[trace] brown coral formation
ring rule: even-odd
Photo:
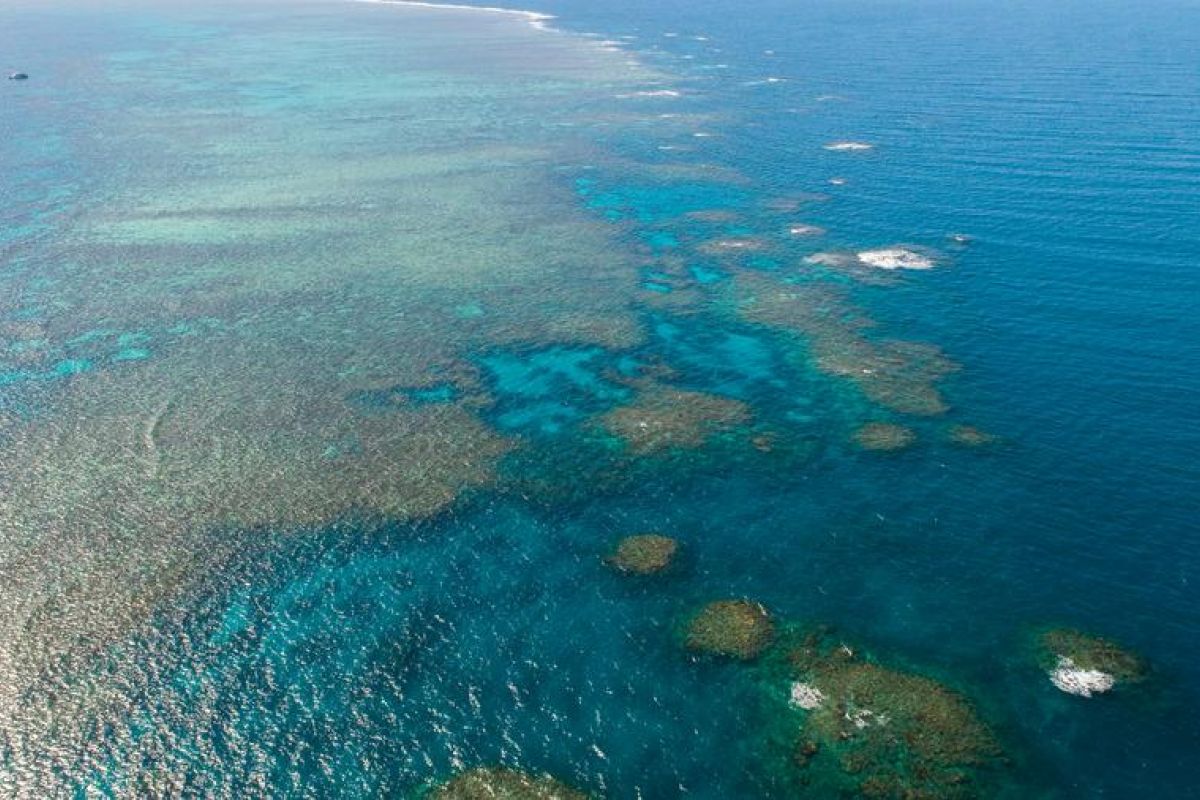
[[[751,417],[749,406],[736,399],[700,392],[659,387],[649,389],[638,396],[634,403],[616,408],[603,415],[599,422],[602,428],[622,439],[630,451],[640,455],[653,454],[674,448],[696,448],[702,446],[711,436],[747,423]]]
[[[588,800],[588,795],[548,775],[533,775],[525,772],[503,767],[482,767],[463,772],[433,790],[428,796],[428,800]]]
[[[927,677],[893,669],[866,659],[843,643],[814,633],[791,645],[782,659],[784,672],[811,702],[793,704],[787,713],[800,718],[799,728],[794,728],[791,763],[797,778],[822,791],[876,798],[966,798],[978,796],[981,790],[974,780],[976,771],[994,762],[1001,754],[995,738],[964,696]]]
[[[998,437],[971,425],[955,424],[947,432],[947,437],[952,443],[966,447],[981,447],[993,444],[998,441]]]
[[[814,281],[782,284],[761,275],[742,273],[736,279],[738,312],[746,320],[799,334],[807,340],[815,366],[823,372],[850,380],[872,401],[897,412],[916,415],[939,415],[950,409],[937,386],[940,380],[958,368],[935,346],[923,343],[869,338],[865,332],[876,324],[848,301],[844,287],[830,282]]]
[[[672,538],[656,534],[649,533],[635,535],[624,538],[618,544],[615,552],[608,557],[607,562],[620,571],[637,575],[647,575],[661,572],[670,566],[678,550],[678,543]]]
[[[689,650],[746,660],[756,659],[774,640],[774,624],[767,610],[760,604],[746,600],[726,600],[709,603],[693,617],[687,625],[685,643]]]
[[[915,433],[909,428],[892,423],[874,422],[862,426],[854,433],[854,439],[858,446],[865,450],[882,451],[895,451],[904,449],[914,444],[917,438]]]
[[[1058,668],[1064,659],[1069,659],[1073,669],[1101,672],[1112,677],[1117,684],[1138,682],[1145,678],[1148,670],[1146,662],[1137,654],[1108,639],[1068,628],[1054,628],[1042,632],[1037,639],[1039,661],[1044,668],[1051,670]]]

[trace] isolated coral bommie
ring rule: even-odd
[[[534,775],[505,767],[482,767],[463,772],[432,790],[428,795],[428,800],[587,800],[589,796],[548,775]]]
[[[952,443],[968,447],[980,447],[995,443],[999,440],[995,435],[970,425],[958,424],[950,427],[947,433],[947,437]]]
[[[726,600],[707,604],[687,624],[685,644],[691,650],[745,660],[757,658],[774,640],[774,624],[767,610],[760,604],[746,600]]]
[[[1107,639],[1066,628],[1044,630],[1038,637],[1038,662],[1046,671],[1055,687],[1066,693],[1087,697],[1109,691],[1121,684],[1135,683],[1145,679],[1148,667],[1140,656]]]
[[[640,575],[646,575],[660,572],[670,566],[678,549],[678,543],[672,538],[656,534],[649,533],[630,536],[620,540],[614,553],[608,557],[607,562],[620,571]]]

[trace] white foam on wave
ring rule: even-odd
[[[616,96],[621,99],[640,98],[676,98],[681,96],[681,92],[671,89],[656,89],[654,90],[643,90],[631,93],[620,94]]]
[[[775,76],[770,76],[762,79],[753,80],[744,82],[743,85],[747,86],[768,85],[772,85],[785,82],[789,79]]]
[[[824,694],[813,685],[801,682],[794,682],[790,690],[790,703],[795,707],[805,710],[813,710],[821,706],[825,699]]]
[[[1099,670],[1079,668],[1070,657],[1060,656],[1055,669],[1050,674],[1050,679],[1054,686],[1063,692],[1087,698],[1110,691],[1115,686],[1115,678],[1111,675]]]
[[[825,150],[837,152],[859,152],[872,150],[874,146],[868,143],[856,141],[836,141],[824,145]]]
[[[931,269],[935,266],[935,262],[927,256],[915,251],[900,247],[891,247],[858,252],[857,257],[862,263],[872,267],[888,270],[906,269],[911,270],[924,270]]]
[[[889,717],[885,714],[879,714],[870,709],[864,708],[853,711],[847,710],[843,715],[844,719],[852,723],[857,729],[864,729],[872,725],[885,726],[890,722]]]
[[[547,23],[556,17],[552,15],[527,10],[460,4],[426,2],[422,0],[349,0],[355,2],[412,7],[458,11],[467,11],[507,15],[524,19],[532,26],[540,30],[548,29]]]

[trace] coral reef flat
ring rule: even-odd
[[[1200,17],[1180,3],[1100,4],[1079,15],[1055,6],[826,0],[735,9],[728,0],[531,0],[529,9],[382,0],[240,0],[173,3],[12,0],[0,16],[0,53],[30,80],[0,82],[0,798],[560,798],[908,798],[1195,797],[1200,707],[1197,645],[1200,317],[1194,310],[1200,139]]]

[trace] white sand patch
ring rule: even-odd
[[[1072,659],[1064,656],[1060,656],[1056,667],[1050,674],[1050,679],[1054,686],[1063,692],[1087,698],[1110,691],[1115,686],[1115,678],[1111,675],[1102,671],[1079,668]]]

